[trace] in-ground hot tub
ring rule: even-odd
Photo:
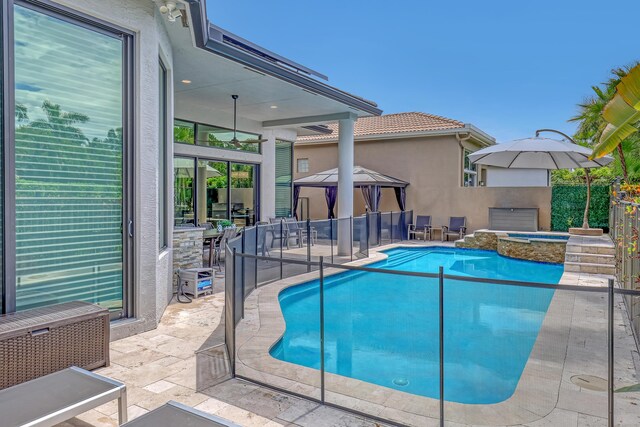
[[[569,233],[559,233],[541,232],[531,233],[485,230],[479,230],[470,235],[465,237],[463,241],[456,242],[456,246],[466,248],[495,250],[501,255],[513,258],[534,261],[558,264],[564,263],[567,242],[569,237]]]

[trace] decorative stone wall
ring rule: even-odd
[[[173,283],[174,293],[177,289],[177,276],[176,272],[178,269],[199,268],[203,268],[203,234],[204,228],[185,227],[183,228],[175,228],[173,232]]]
[[[507,236],[507,233],[500,233],[485,231],[476,231],[471,235],[465,237],[464,241],[457,241],[455,245],[458,247],[470,249],[497,250],[498,244],[498,238],[502,236]]]
[[[531,240],[505,237],[499,237],[497,244],[497,252],[501,255],[513,258],[534,261],[562,264],[565,260],[566,244],[565,240],[554,241],[550,239],[529,239]]]

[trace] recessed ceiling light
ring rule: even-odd
[[[180,81],[184,84],[190,84],[192,83],[191,80],[186,80],[187,79]]]
[[[276,109],[279,107],[276,105],[271,105],[270,108],[272,109]]]

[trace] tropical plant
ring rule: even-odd
[[[612,98],[605,106],[602,112],[602,117],[607,123],[600,136],[599,141],[595,148],[592,155],[593,158],[599,158],[611,152],[630,136],[637,135],[640,118],[640,63],[631,68],[627,74],[621,78],[616,87],[615,93]]]
[[[85,144],[89,142],[88,138],[84,134],[80,128],[74,126],[74,125],[88,122],[90,118],[86,115],[81,113],[63,111],[59,104],[55,104],[48,100],[43,100],[42,109],[47,119],[38,119],[31,122],[28,126],[34,129],[39,129],[63,136],[64,140],[71,141],[77,141]]]
[[[594,146],[600,138],[602,133],[605,128],[607,123],[603,116],[603,112],[607,104],[614,96],[616,92],[616,87],[621,81],[637,63],[635,63],[630,66],[612,69],[610,78],[600,86],[592,86],[593,95],[584,100],[584,102],[578,105],[579,109],[578,114],[570,119],[569,121],[579,122],[578,128],[574,136],[575,141],[584,145]],[[625,154],[625,149],[628,144],[621,145],[616,148],[616,155],[620,169],[625,181],[629,182],[628,163]],[[640,142],[640,138],[632,136],[633,142],[632,146],[638,145],[634,142]]]

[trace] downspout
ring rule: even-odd
[[[462,163],[462,174],[460,174],[461,179],[462,178],[464,177],[464,151],[465,149],[463,143],[471,138],[471,132],[468,133],[465,137],[461,137],[459,132],[455,132],[455,136],[461,149],[463,154]],[[464,182],[460,181],[460,185],[464,187]]]

